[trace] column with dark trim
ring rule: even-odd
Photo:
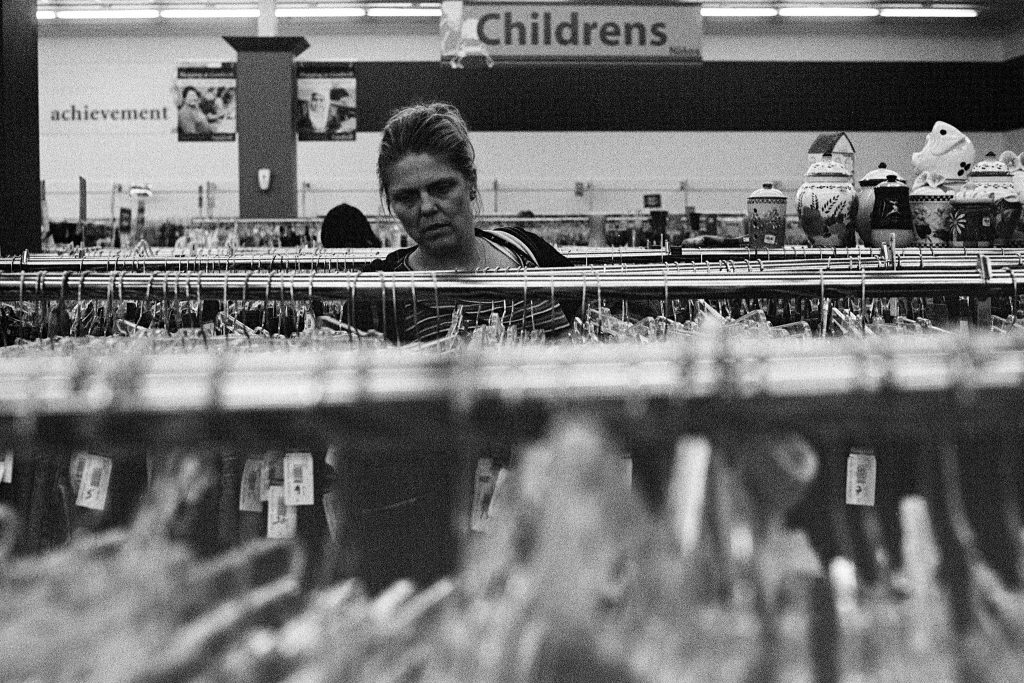
[[[239,37],[224,37],[237,52],[237,124],[239,163],[240,218],[293,218],[297,216],[297,158],[295,124],[295,58],[309,46],[308,42],[302,37]]]
[[[0,254],[8,256],[25,250],[40,251],[40,227],[42,220],[40,186],[38,48],[38,32],[35,0],[0,0]]]

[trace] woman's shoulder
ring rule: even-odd
[[[416,247],[409,247],[396,250],[387,255],[384,259],[375,259],[364,267],[361,272],[370,272],[383,271],[388,272],[406,270],[410,270],[407,261],[407,257],[414,251]]]
[[[502,227],[494,229],[491,233],[504,233],[516,239],[529,249],[538,267],[565,267],[573,264],[553,246],[537,234],[518,227]]]

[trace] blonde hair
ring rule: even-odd
[[[469,139],[468,126],[457,108],[447,103],[438,102],[408,106],[394,113],[385,124],[378,157],[377,168],[380,195],[386,207],[391,205],[387,194],[391,169],[398,161],[410,154],[428,154],[446,163],[461,174],[470,185],[472,198],[477,196],[477,171],[475,165],[475,151]]]

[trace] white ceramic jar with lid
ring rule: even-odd
[[[811,245],[830,247],[847,245],[851,239],[856,219],[858,198],[852,183],[852,174],[840,163],[832,159],[831,155],[825,154],[821,160],[811,164],[796,195],[796,207],[801,227]]]

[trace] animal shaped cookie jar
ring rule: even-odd
[[[947,181],[962,182],[966,180],[974,162],[976,153],[975,148],[969,137],[950,124],[938,120],[926,137],[926,144],[922,150],[911,155],[915,173],[920,174],[927,172],[940,175]]]
[[[974,165],[969,175],[969,182],[975,185],[979,193],[990,195],[994,204],[993,223],[992,227],[994,244],[998,246],[1004,246],[1010,243],[1021,226],[1021,204],[1009,169],[1005,163],[999,160],[991,151],[986,157]]]
[[[875,200],[875,187],[886,180],[893,171],[883,162],[876,168],[864,175],[858,183],[860,188],[857,195],[858,199],[856,218],[856,231],[864,245],[872,246],[871,225],[871,218]],[[898,182],[906,182],[897,173]]]
[[[852,183],[852,176],[845,166],[833,160],[827,153],[821,160],[812,164],[805,175],[805,181],[798,190],[796,197],[796,206],[800,225],[811,245],[829,247],[844,246],[852,243],[858,203],[857,194]]]

